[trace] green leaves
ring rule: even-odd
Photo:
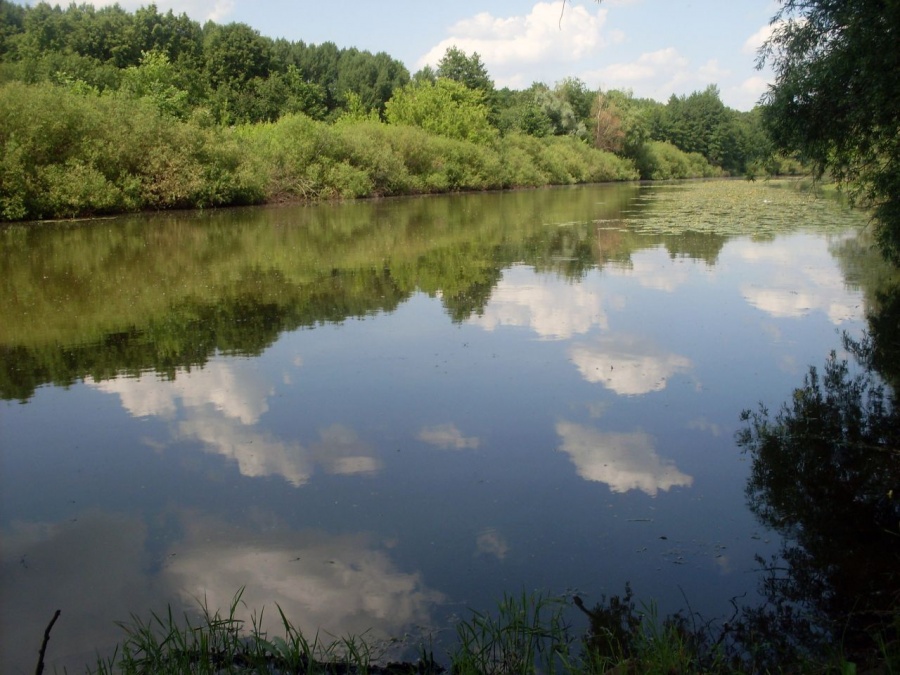
[[[884,251],[894,260],[900,262],[900,82],[895,75],[900,69],[900,51],[897,47],[897,35],[900,30],[900,3],[877,0],[810,0],[782,0],[782,8],[773,20],[774,33],[760,52],[760,63],[772,65],[777,81],[766,96],[765,121],[774,141],[785,150],[796,151],[813,164],[819,176],[829,174],[845,187],[852,200],[874,207],[881,226],[881,240]]]
[[[425,82],[407,85],[396,92],[386,106],[386,118],[389,123],[416,126],[432,133],[456,140],[465,140],[480,144],[486,144],[496,138],[496,131],[490,123],[488,107],[484,103],[483,95],[479,90],[470,89],[460,82],[446,78],[439,78],[435,83]]]

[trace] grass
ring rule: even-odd
[[[202,601],[200,619],[174,616],[171,609],[163,615],[152,614],[149,622],[133,615],[130,622],[119,623],[126,635],[112,656],[97,661],[95,668],[86,671],[98,675],[124,674],[203,675],[238,673],[317,675],[431,675],[445,672],[448,664],[451,675],[601,675],[697,673],[730,675],[743,672],[855,673],[858,666],[836,652],[828,657],[787,660],[762,667],[745,659],[733,642],[725,639],[732,629],[722,625],[715,640],[711,622],[700,626],[680,613],[661,620],[654,602],[636,608],[629,585],[623,596],[605,597],[591,610],[575,597],[573,604],[589,617],[590,629],[576,636],[566,618],[571,604],[568,598],[537,593],[504,596],[494,613],[474,612],[456,625],[456,644],[441,662],[435,659],[430,649],[420,646],[418,661],[383,663],[383,653],[362,636],[323,640],[318,634],[309,641],[277,606],[280,627],[275,635],[263,628],[263,609],[246,624],[235,617],[243,589],[235,595],[226,613],[211,612]],[[882,660],[876,672],[887,674],[898,672],[898,646],[881,641]]]
[[[224,673],[302,673],[307,675],[357,673],[439,672],[423,660],[421,664],[389,664],[383,667],[374,663],[379,655],[363,637],[352,636],[333,640],[321,640],[318,634],[309,641],[294,625],[278,606],[280,634],[272,635],[263,626],[263,611],[252,617],[249,626],[235,616],[244,589],[235,594],[226,614],[210,611],[205,602],[200,603],[201,614],[199,620],[193,620],[187,615],[177,618],[170,609],[163,616],[153,613],[148,621],[133,614],[130,622],[118,624],[126,634],[112,656],[97,661],[95,668],[87,670],[97,675],[123,674],[208,675]]]

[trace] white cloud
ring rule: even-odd
[[[255,424],[268,409],[267,397],[272,394],[272,389],[254,369],[253,362],[245,360],[233,360],[228,362],[214,361],[199,369],[179,372],[173,381],[164,381],[150,374],[137,378],[122,378],[99,382],[90,381],[90,385],[101,391],[119,395],[123,406],[135,417],[158,416],[171,419],[176,413],[179,401],[184,407],[197,408],[209,405],[227,417],[236,419],[245,424]]]
[[[368,444],[361,441],[353,430],[343,425],[336,424],[319,431],[320,441],[312,444],[310,448],[310,453],[315,462],[322,466],[327,473],[345,475],[375,472],[381,468],[381,461],[372,456],[373,450]]]
[[[185,599],[205,597],[211,609],[227,608],[236,589],[245,588],[237,617],[249,621],[251,613],[263,607],[277,617],[276,602],[304,634],[366,635],[382,639],[396,634],[412,624],[420,625],[428,622],[430,607],[444,598],[441,594],[426,587],[419,574],[400,571],[383,549],[374,546],[368,537],[354,534],[332,535],[314,531],[291,532],[280,529],[272,531],[237,527],[209,518],[185,518],[185,541],[178,543],[178,554],[165,571],[172,587],[180,589]]]
[[[235,0],[154,0],[159,12],[164,13],[171,10],[176,14],[185,13],[195,20],[220,22],[228,17],[233,13],[235,6]],[[109,6],[117,4],[124,9],[132,12],[149,4],[144,0],[87,0],[87,4],[91,4],[97,7]]]
[[[679,54],[675,48],[670,47],[650,52],[644,53],[633,62],[612,64],[592,74],[602,81],[604,88],[627,88],[646,80],[657,80],[673,77],[673,74],[685,71],[689,64],[689,59]],[[665,100],[667,96],[660,99]]]
[[[668,292],[674,292],[678,287],[687,282],[690,276],[690,267],[686,264],[674,264],[664,247],[660,246],[652,249],[639,251],[633,254],[627,265],[610,265],[607,269],[609,274],[633,278],[642,286],[656,290]]]
[[[537,2],[527,15],[500,17],[485,11],[458,22],[448,29],[449,36],[438,43],[417,61],[416,67],[435,66],[449,48],[455,46],[468,54],[477,52],[498,86],[527,86],[533,78],[523,74],[534,70],[528,66],[548,63],[575,62],[596,53],[609,43],[621,39],[620,35],[603,33],[608,10],[568,4],[562,14],[559,2]],[[525,81],[524,85],[512,83]]]
[[[586,284],[572,284],[555,277],[545,277],[535,284],[532,271],[523,272],[523,268],[513,268],[506,271],[492,294],[491,299],[483,314],[472,318],[469,322],[491,332],[500,326],[514,326],[531,327],[542,339],[553,340],[569,339],[576,334],[588,332],[593,325],[607,328],[608,322],[602,306],[601,296]]]
[[[260,434],[229,419],[201,412],[180,423],[177,428],[179,440],[192,439],[200,441],[207,452],[217,454],[237,463],[241,475],[248,477],[280,476],[296,487],[307,483],[313,472],[311,457],[299,444],[283,442],[266,434]]]
[[[749,110],[753,108],[759,101],[762,96],[767,92],[772,81],[771,77],[767,77],[760,75],[755,75],[744,80],[737,85],[727,89],[723,94],[728,96],[729,100],[733,101],[732,105],[738,106],[738,109]]]
[[[684,356],[664,352],[651,342],[634,336],[605,336],[591,342],[574,345],[570,351],[570,356],[587,382],[598,383],[620,395],[640,395],[665,389],[669,377],[688,371],[692,368],[692,361]]]
[[[776,28],[774,24],[766,24],[753,33],[745,42],[742,48],[742,53],[755,55],[759,49],[772,35]]]
[[[480,444],[480,440],[476,437],[464,437],[458,428],[454,425],[449,423],[430,427],[426,427],[421,430],[417,436],[419,440],[443,449],[477,449]]]
[[[848,321],[863,319],[865,310],[862,294],[847,288],[840,270],[834,263],[831,255],[823,244],[811,243],[809,236],[798,236],[779,239],[778,246],[762,246],[757,243],[735,242],[728,245],[737,256],[759,268],[756,277],[766,280],[760,283],[745,282],[740,289],[745,300],[754,307],[776,318],[798,318],[814,312],[823,312],[835,326]],[[802,254],[807,263],[799,268],[794,262]]]
[[[722,430],[720,426],[704,417],[701,416],[692,420],[687,423],[687,428],[707,432],[716,438],[722,434]]]
[[[327,473],[344,475],[370,473],[380,470],[382,465],[370,446],[359,439],[354,431],[339,424],[318,431],[321,438],[306,448],[295,442],[286,442],[267,433],[260,433],[255,427],[260,418],[268,409],[267,397],[273,393],[249,361],[236,361],[212,362],[202,369],[178,373],[173,381],[164,381],[150,375],[139,378],[123,378],[89,384],[101,391],[119,396],[125,409],[137,417],[155,416],[175,422],[170,428],[174,439],[180,442],[191,440],[199,442],[205,452],[222,456],[236,463],[241,475],[248,477],[280,476],[297,488],[309,482],[316,466]]]
[[[661,490],[667,491],[674,487],[691,487],[694,478],[679,471],[673,463],[660,457],[654,449],[653,440],[648,434],[638,431],[630,433],[608,433],[566,421],[557,422],[556,430],[563,442],[559,450],[567,454],[575,465],[579,476],[587,480],[606,483],[613,492],[621,493],[633,490],[639,490],[653,497]]]
[[[757,97],[750,100],[745,92],[742,97],[733,96],[733,85],[722,90],[722,83],[728,83],[732,75],[732,70],[722,65],[718,59],[710,59],[696,66],[675,47],[670,46],[642,54],[632,61],[613,63],[601,68],[587,71],[582,76],[586,81],[597,84],[603,89],[619,89],[632,91],[635,96],[651,98],[663,102],[667,101],[673,93],[680,95],[692,91],[704,90],[710,84],[720,85],[720,94],[726,104],[733,107],[744,106],[738,109],[751,109]]]

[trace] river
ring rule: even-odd
[[[780,541],[746,507],[747,458],[734,443],[742,409],[787,401],[807,370],[841,347],[841,334],[862,335],[872,290],[866,285],[873,255],[862,240],[866,215],[788,185],[727,181],[648,185],[631,184],[157,215],[9,227],[2,231],[0,310],[0,535],[0,671],[32,672],[44,628],[56,609],[63,610],[48,647],[47,667],[78,669],[123,637],[115,622],[166,608],[225,607],[243,587],[243,616],[279,605],[305,632],[406,641],[452,637],[453,622],[473,609],[488,612],[505,593],[580,594],[589,603],[632,586],[637,597],[670,612],[686,606],[708,618],[728,614],[735,596],[751,603],[758,581],[754,556],[774,553]]]

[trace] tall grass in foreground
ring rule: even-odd
[[[325,674],[382,672],[382,667],[373,665],[373,648],[361,637],[348,637],[330,641],[320,641],[318,634],[310,641],[291,622],[278,606],[281,635],[271,635],[263,628],[263,611],[253,617],[249,627],[235,615],[244,589],[240,589],[234,597],[225,616],[217,610],[213,613],[201,602],[201,619],[193,621],[186,615],[181,619],[174,616],[171,607],[162,617],[154,612],[148,622],[132,614],[131,622],[118,624],[127,634],[112,656],[98,661],[95,668],[87,671],[98,675],[165,674],[264,673],[302,673],[312,675]]]
[[[456,625],[456,643],[442,661],[454,675],[579,674],[640,672],[645,673],[700,672],[694,646],[668,624],[658,624],[652,611],[646,624],[633,607],[615,597],[592,612],[591,631],[573,630],[566,617],[570,604],[567,598],[524,593],[504,596],[495,613],[474,612]],[[133,615],[130,622],[119,624],[126,635],[112,656],[101,660],[87,672],[99,675],[126,674],[182,674],[255,673],[411,675],[443,673],[446,668],[421,646],[418,662],[383,663],[381,651],[361,637],[350,637],[327,641],[305,638],[278,606],[279,634],[273,635],[264,629],[262,611],[246,625],[236,616],[242,592],[238,592],[224,615],[201,604],[200,620],[175,617],[170,609],[164,615],[152,614],[149,622]]]
[[[162,616],[153,613],[149,622],[133,615],[130,622],[120,624],[126,635],[112,656],[101,660],[86,672],[102,675],[124,674],[201,675],[240,673],[315,675],[436,675],[449,666],[452,675],[609,675],[695,673],[730,675],[738,673],[856,673],[857,665],[843,656],[839,645],[829,654],[788,655],[778,651],[761,661],[751,655],[752,648],[767,649],[766,633],[757,633],[754,644],[736,642],[730,637],[742,623],[713,630],[712,622],[697,626],[692,615],[677,614],[660,619],[654,602],[636,609],[629,586],[624,595],[602,600],[590,610],[576,597],[573,602],[589,619],[589,629],[576,628],[566,620],[570,606],[568,598],[537,593],[504,596],[494,613],[473,612],[470,618],[457,622],[455,643],[445,657],[438,660],[422,645],[417,662],[384,662],[384,652],[362,636],[323,641],[318,634],[309,641],[277,607],[280,626],[277,635],[264,630],[262,610],[250,620],[250,626],[235,617],[243,591],[238,592],[224,615],[201,604],[200,620],[178,619],[170,610]],[[882,640],[874,674],[898,673],[898,646]]]

